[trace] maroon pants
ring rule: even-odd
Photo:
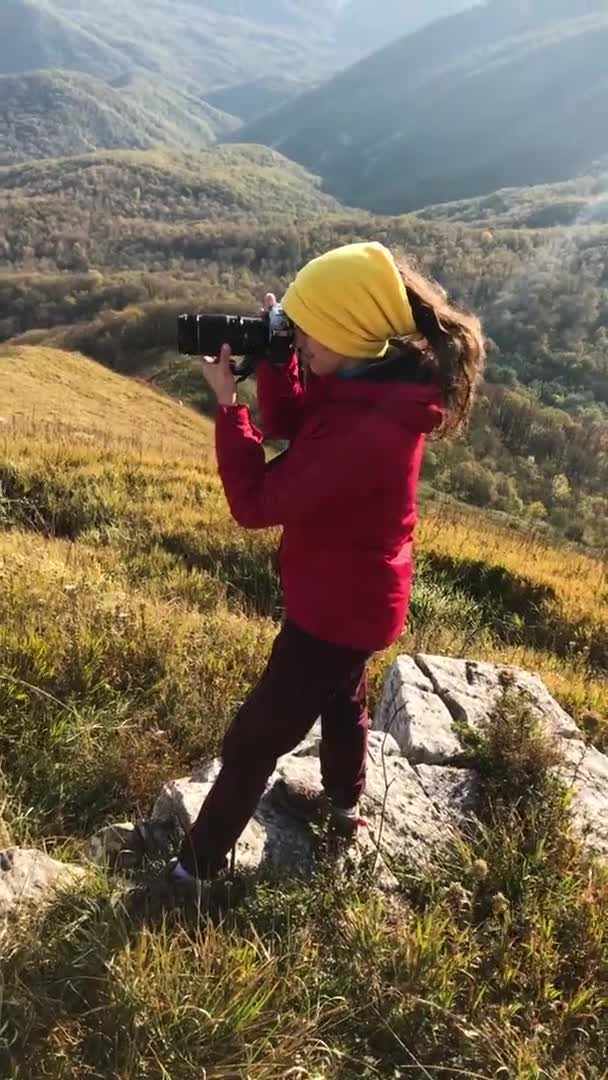
[[[226,858],[253,814],[279,757],[291,751],[304,739],[319,716],[322,720],[321,770],[324,789],[337,805],[348,809],[355,806],[365,787],[368,722],[366,707],[366,665],[370,654],[322,642],[287,621],[275,641],[267,667],[259,682],[233,720],[223,742],[222,769],[182,847],[179,859],[185,868],[201,877],[211,876],[224,866]]]

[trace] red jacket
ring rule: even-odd
[[[261,434],[252,423],[246,406],[221,407],[216,422],[216,443],[220,473],[233,518],[246,528],[284,527],[280,561],[286,616],[302,629],[328,642],[364,651],[379,651],[395,641],[402,631],[407,613],[412,575],[412,541],[416,518],[416,488],[423,454],[424,435],[439,425],[442,415],[436,387],[413,382],[373,381],[369,378],[313,377],[305,390],[300,383],[295,355],[288,367],[276,368],[265,362],[258,368],[258,399],[265,436],[292,442],[288,453],[266,466]]]

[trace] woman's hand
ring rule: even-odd
[[[230,346],[224,345],[221,350],[219,359],[206,356],[202,356],[202,368],[204,377],[217,399],[219,405],[230,406],[237,403],[236,382],[230,365],[231,359],[231,351]],[[269,292],[265,295],[261,309],[262,314],[268,311],[277,303],[275,294]]]
[[[231,357],[231,347],[223,344],[219,358],[202,356],[202,369],[205,380],[215,395],[220,406],[231,406],[237,404],[236,382],[230,365]]]

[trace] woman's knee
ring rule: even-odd
[[[246,726],[234,725],[227,731],[222,746],[222,760],[224,765],[235,771],[244,773],[266,771],[270,774],[274,770],[278,756],[274,749],[261,734],[248,731]]]

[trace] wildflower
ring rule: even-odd
[[[471,877],[478,882],[484,881],[488,876],[489,870],[487,862],[483,859],[476,859],[471,866]]]
[[[505,894],[499,892],[493,897],[492,906],[493,913],[498,916],[506,914],[510,907],[508,899],[503,895]]]

